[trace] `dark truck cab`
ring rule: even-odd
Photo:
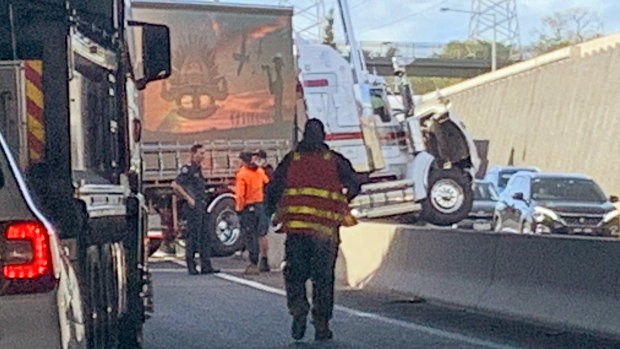
[[[44,1],[2,0],[0,4],[0,128],[26,178],[39,206],[56,228],[62,244],[76,270],[85,308],[86,339],[90,348],[140,347],[142,325],[152,305],[150,274],[146,264],[144,220],[139,152],[140,124],[139,113],[129,108],[136,89],[144,88],[147,82],[165,78],[171,73],[168,27],[131,21],[130,1],[120,0],[48,0]]]

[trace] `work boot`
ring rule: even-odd
[[[198,274],[198,272],[194,260],[190,258],[187,258],[186,261],[188,272],[190,275],[194,275]]]
[[[201,274],[207,274],[218,273],[221,271],[218,269],[213,268],[211,263],[210,260],[206,260],[201,263]]]
[[[293,339],[296,340],[300,340],[304,337],[306,329],[306,323],[307,323],[305,314],[300,316],[295,316],[293,317],[293,321],[291,329],[291,334]]]
[[[317,321],[316,320],[313,322],[315,329],[315,340],[318,341],[322,341],[329,340],[333,338],[333,334],[331,330],[329,330],[328,321],[329,320],[323,319]]]
[[[260,259],[259,266],[259,271],[262,272],[270,272],[270,268],[269,266],[267,257],[263,257]]]
[[[243,273],[243,275],[259,275],[259,269],[257,265],[255,264],[249,264]]]
[[[220,271],[219,269],[215,269],[215,268],[210,267],[208,268],[201,269],[201,274],[208,274],[219,273]]]

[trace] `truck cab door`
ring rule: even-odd
[[[24,148],[22,129],[22,105],[23,89],[21,76],[24,73],[20,62],[0,62],[0,130],[5,137],[14,156],[19,162],[22,169],[26,162]]]

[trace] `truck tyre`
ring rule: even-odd
[[[471,209],[473,197],[471,177],[465,172],[459,169],[441,170],[443,169],[431,169],[429,176],[427,198],[422,203],[422,208],[421,217],[426,221],[432,224],[443,226],[451,225],[458,222],[467,217]]]
[[[102,288],[104,304],[102,321],[104,322],[104,339],[106,348],[116,348],[118,344],[118,284],[116,274],[117,273],[112,256],[111,247],[108,243],[102,246],[100,253],[101,260],[100,279],[103,284]]]
[[[244,245],[245,239],[240,224],[240,218],[235,209],[233,198],[225,198],[218,202],[210,213],[207,213],[207,233],[210,240],[212,256],[229,256],[242,249]]]
[[[101,265],[99,255],[99,250],[97,246],[90,246],[86,252],[86,284],[84,288],[86,290],[85,305],[87,317],[86,319],[87,339],[87,345],[88,349],[101,349],[105,348],[105,339],[104,300],[103,291],[100,282],[100,275]]]
[[[143,335],[143,327],[141,323],[140,324],[132,323],[127,327],[123,327],[120,334],[119,349],[142,349]]]

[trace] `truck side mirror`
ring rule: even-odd
[[[131,26],[137,26],[141,28],[141,47],[136,48],[142,52],[141,59],[142,66],[136,74],[136,87],[140,90],[144,89],[148,82],[158,80],[164,79],[170,76],[171,72],[171,57],[169,28],[167,26],[133,21],[127,22]]]
[[[613,203],[618,203],[619,201],[619,200],[618,196],[612,195],[611,195],[609,199],[610,202]]]
[[[143,28],[143,54],[145,75],[144,78],[147,82],[162,79],[169,77],[171,73],[170,42],[169,28],[167,26],[161,25],[146,24]]]

